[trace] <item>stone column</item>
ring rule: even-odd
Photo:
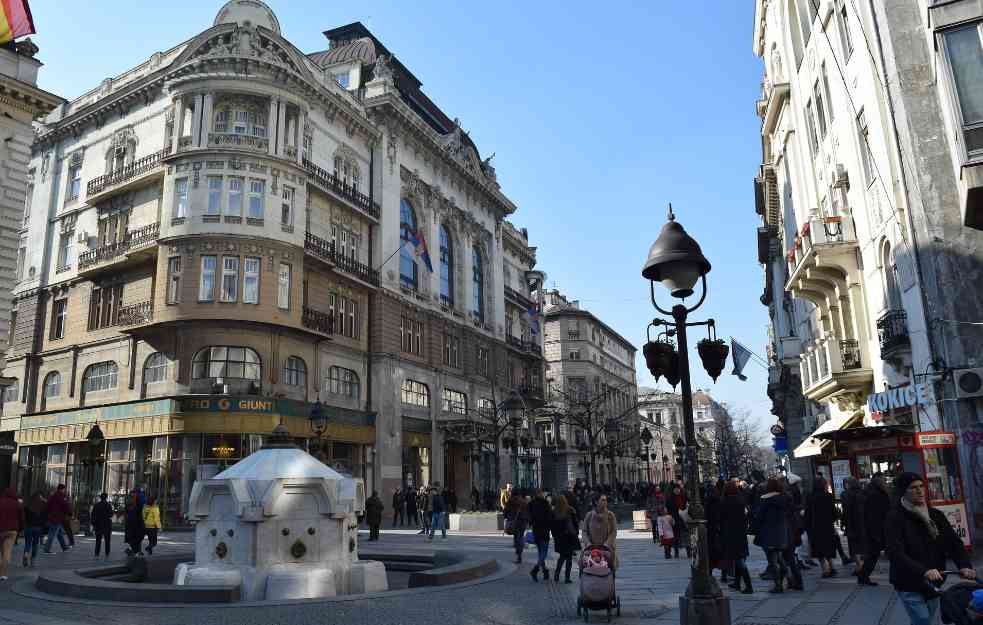
[[[213,112],[214,104],[214,98],[212,93],[207,93],[203,95],[201,122],[201,134],[202,138],[201,143],[203,147],[208,145],[209,139],[209,135],[212,131],[214,114]]]
[[[176,153],[178,150],[183,130],[185,110],[185,105],[183,96],[179,96],[175,102],[176,112],[175,110],[174,123],[172,137],[172,153]]]
[[[306,127],[307,115],[307,111],[300,111],[295,123],[296,127],[295,139],[296,143],[296,163],[301,166],[303,159],[303,146],[304,128]]]
[[[277,125],[277,137],[275,155],[283,157],[284,152],[284,148],[286,144],[286,102],[282,100],[278,100]]]
[[[196,147],[202,147],[202,126],[203,96],[198,94],[193,96],[195,105],[194,108],[192,122],[192,145]]]
[[[279,102],[279,98],[270,98],[269,103],[267,128],[268,146],[268,154],[272,156],[276,154],[276,119],[277,121],[276,113],[278,109]]]

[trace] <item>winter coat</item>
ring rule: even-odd
[[[869,548],[879,550],[883,549],[886,543],[885,528],[885,521],[891,509],[890,499],[887,493],[872,483],[865,488],[863,514],[866,531],[866,540]]]
[[[160,529],[161,527],[160,508],[156,505],[144,505],[142,514],[144,525],[146,529]]]
[[[33,510],[30,503],[24,506],[25,524],[24,523],[25,528],[34,528],[41,529],[47,524],[44,505],[43,502],[39,510]]]
[[[572,508],[567,511],[566,515],[561,515],[554,511],[552,515],[550,531],[553,537],[555,549],[560,556],[569,556],[581,548],[577,529],[576,516]]]
[[[93,507],[91,513],[91,522],[93,530],[100,532],[110,531],[112,527],[112,519],[114,514],[114,510],[111,504],[107,501],[99,500]]]
[[[802,533],[804,529],[804,522],[803,518],[804,506],[802,494],[797,483],[788,486],[784,494],[787,500],[786,517],[789,546],[794,548],[802,545]]]
[[[926,592],[927,588],[924,573],[930,569],[945,570],[947,558],[955,562],[957,568],[972,568],[962,541],[956,534],[943,512],[929,506],[929,516],[938,530],[938,537],[933,539],[923,520],[913,513],[897,505],[890,512],[885,523],[886,547],[890,556],[890,580],[897,592]]]
[[[382,519],[384,507],[382,500],[377,496],[372,496],[365,502],[366,516],[366,521],[369,526],[378,526],[382,523]]]
[[[813,491],[810,496],[806,505],[805,526],[808,535],[811,555],[815,558],[834,558],[836,554],[835,542],[837,538],[834,527],[837,516],[832,495],[826,492]]]
[[[124,527],[125,541],[129,543],[141,540],[145,534],[145,528],[143,520],[142,506],[131,502],[126,509],[125,516],[125,529]]]
[[[789,499],[780,493],[773,492],[762,495],[759,500],[756,515],[756,522],[759,529],[755,539],[755,544],[764,549],[777,549],[784,550],[788,545],[788,521],[786,516],[789,505]]]
[[[655,517],[652,522],[656,524],[658,533],[663,545],[669,546],[673,544],[675,536],[673,526],[673,521],[672,516],[668,514],[665,514],[660,516]]]
[[[443,495],[439,493],[435,493],[432,498],[431,506],[430,507],[433,514],[442,513],[446,512],[446,501]]]
[[[709,557],[711,563],[719,562],[723,557],[722,529],[721,525],[723,512],[721,498],[714,493],[712,493],[705,498],[705,512],[707,521],[706,525],[709,550]]]
[[[17,498],[13,488],[7,488],[0,497],[0,532],[18,532],[24,529],[24,516],[23,507]]]
[[[418,503],[415,494],[411,494],[404,498],[405,502],[405,507],[408,515],[411,516],[415,515],[417,510],[417,505]],[[381,504],[381,498],[380,501]]]
[[[392,506],[394,511],[400,511],[405,501],[404,496],[402,492],[394,492],[392,499]],[[411,494],[407,499],[413,496]]]
[[[748,557],[749,551],[747,538],[748,530],[748,519],[747,510],[743,496],[738,494],[724,496],[721,506],[721,534],[722,550],[721,555],[722,559],[731,561]]]
[[[549,543],[550,531],[552,524],[552,512],[549,505],[545,499],[538,498],[534,498],[529,504],[528,508],[531,525],[534,536],[537,543],[545,542]]]
[[[866,531],[864,515],[865,496],[862,490],[857,487],[846,489],[841,496],[841,501],[843,513],[843,524],[851,551],[855,553],[864,553],[866,548]]]
[[[71,508],[69,504],[68,499],[63,490],[59,490],[49,497],[46,504],[46,513],[47,521],[53,525],[62,525],[71,514]]]
[[[585,516],[583,529],[587,543],[591,545],[603,544],[611,550],[611,568],[617,568],[618,564],[616,539],[617,535],[617,520],[613,512],[608,510],[602,518],[596,510],[592,510]]]

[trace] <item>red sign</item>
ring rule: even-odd
[[[917,445],[920,447],[948,445],[955,445],[956,437],[954,433],[942,432],[933,432],[931,433],[921,433],[917,434]]]

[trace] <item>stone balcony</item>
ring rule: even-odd
[[[142,262],[156,255],[159,232],[159,223],[155,222],[128,232],[126,236],[122,241],[102,246],[80,254],[78,258],[78,273],[80,277],[84,276],[88,277],[107,271],[118,271],[123,268]]]
[[[170,151],[169,147],[136,160],[128,165],[93,179],[87,183],[86,192],[86,200],[89,205],[94,205],[110,196],[142,185],[152,180],[162,178],[164,171],[162,160]]]
[[[230,133],[208,132],[208,147],[228,148],[241,149],[266,154],[269,152],[269,139],[265,137],[235,133]]]
[[[797,290],[806,299],[812,299],[808,294],[817,290],[821,293],[828,291],[827,287],[840,282],[848,281],[859,276],[855,250],[859,248],[852,220],[849,216],[832,216],[828,217],[812,217],[802,227],[795,241],[794,247],[787,255],[789,277],[785,289],[798,298]]]
[[[807,345],[800,358],[800,376],[804,397],[817,402],[832,401],[845,410],[854,409],[863,405],[863,399],[870,389],[873,379],[873,371],[865,365],[859,341],[850,339],[844,340],[832,335],[828,335]]]
[[[380,282],[379,272],[371,267],[355,259],[338,252],[332,242],[317,236],[308,231],[305,235],[305,252],[317,259],[324,262],[337,272],[342,273],[370,287],[378,287]]]

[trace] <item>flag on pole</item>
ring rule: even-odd
[[[743,373],[744,368],[752,356],[752,352],[746,348],[731,336],[731,351],[733,358],[734,366],[732,374],[737,376],[742,381],[746,381],[747,377]]]
[[[0,44],[7,43],[19,37],[36,33],[27,0],[0,0]]]
[[[412,232],[409,242],[414,246],[414,253],[416,257],[422,260],[428,271],[432,273],[433,271],[431,260],[426,242],[422,232],[418,230]],[[1,3],[6,0],[0,0]]]
[[[529,316],[529,329],[531,335],[539,335],[539,320],[540,316],[539,309],[537,304],[534,304],[527,309],[527,313]]]

